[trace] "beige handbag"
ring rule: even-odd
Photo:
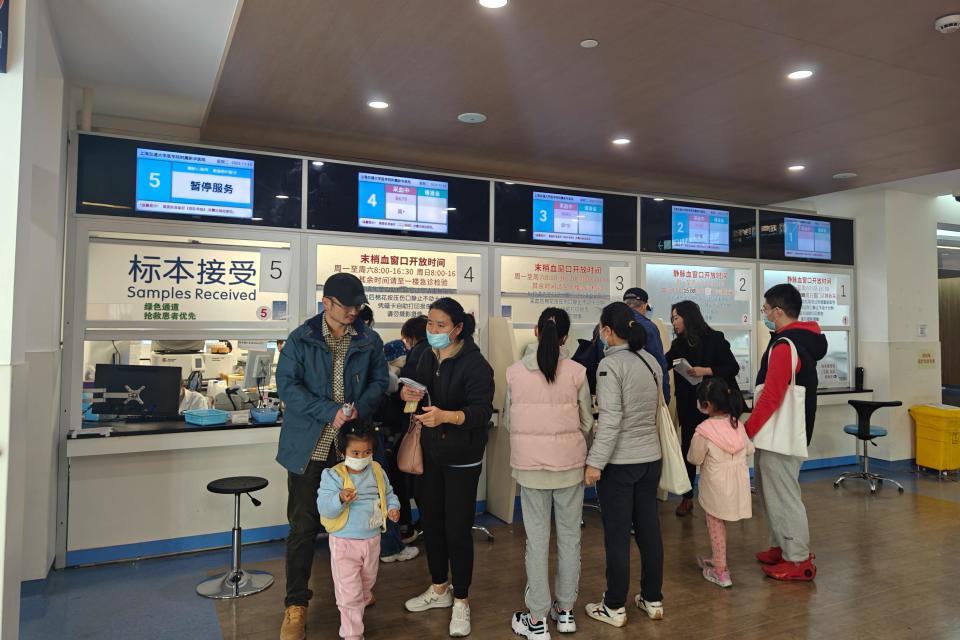
[[[422,424],[414,418],[414,414],[410,415],[408,430],[403,437],[397,452],[397,466],[400,471],[414,475],[423,475],[423,453],[420,438],[422,428]]]

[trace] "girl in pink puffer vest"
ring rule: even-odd
[[[547,638],[547,617],[552,618],[561,634],[577,630],[572,610],[577,597],[580,572],[580,525],[584,495],[583,478],[587,452],[586,437],[593,424],[592,404],[585,367],[569,359],[563,345],[568,337],[570,322],[568,314],[560,308],[547,308],[541,315],[535,331],[538,343],[506,371],[508,388],[504,412],[504,425],[510,432],[512,474],[521,488],[521,504],[527,540],[525,559],[528,583],[525,592],[526,612],[516,611],[511,620],[512,631],[526,638]],[[548,574],[551,510],[556,524],[558,555],[555,599],[551,596]]]

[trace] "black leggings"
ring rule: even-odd
[[[604,600],[607,607],[616,609],[624,607],[629,589],[630,557],[630,532],[632,527],[641,558],[641,595],[644,600],[653,602],[662,600],[663,565],[664,558],[656,493],[661,473],[662,463],[658,461],[647,463],[618,465],[609,463],[603,470],[597,488],[604,531],[607,585]]]
[[[452,467],[440,464],[424,455],[424,472],[416,481],[416,499],[420,514],[420,521],[424,533],[428,563],[433,584],[445,584],[451,574],[454,596],[459,599],[466,599],[471,585],[474,559],[472,529],[475,520],[477,490],[482,467],[478,465],[471,467]]]
[[[681,430],[681,448],[686,470],[690,482],[691,490],[682,496],[691,500],[694,496],[694,491],[697,466],[690,463],[687,459],[693,436],[699,423],[694,424],[694,421],[686,421],[680,420]],[[705,420],[706,416],[701,416]]]

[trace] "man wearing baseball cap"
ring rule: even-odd
[[[644,349],[656,358],[660,364],[663,371],[663,390],[665,401],[669,403],[670,399],[670,392],[668,368],[664,353],[660,332],[655,323],[647,317],[647,312],[652,312],[652,308],[649,304],[649,296],[645,290],[638,287],[628,289],[624,294],[623,300],[631,309],[636,320],[646,331],[647,339]]]
[[[337,430],[347,422],[362,417],[372,417],[387,388],[388,376],[381,337],[360,320],[359,313],[367,301],[361,280],[349,273],[336,273],[327,279],[323,288],[323,311],[293,331],[281,351],[276,375],[279,395],[285,406],[284,421],[281,428],[277,461],[288,470],[288,520],[290,528],[286,543],[286,585],[285,614],[280,633],[281,640],[304,640],[306,609],[312,594],[309,584],[314,553],[314,540],[320,529],[317,495],[323,470],[338,463],[342,458],[335,445]]]

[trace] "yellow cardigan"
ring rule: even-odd
[[[388,511],[385,482],[383,468],[374,460],[371,464],[378,489],[382,514],[385,522],[381,525],[381,531],[386,532],[386,519]],[[326,518],[321,515],[321,523],[329,534],[345,528],[349,515],[350,504],[346,504],[340,515],[335,518]],[[342,483],[342,488],[349,489],[355,489],[355,485],[350,477],[350,472],[342,462],[331,468],[332,472],[340,476]]]

